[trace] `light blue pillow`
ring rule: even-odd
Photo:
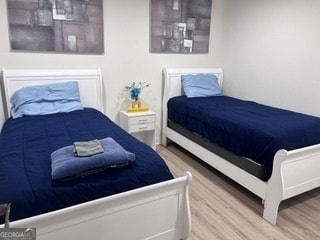
[[[212,74],[196,74],[192,75],[183,75],[181,76],[182,86],[185,93],[188,98],[195,97],[203,97],[214,96],[218,96],[222,95],[222,90],[218,82],[218,80],[216,76]]]
[[[27,115],[42,115],[63,112],[68,112],[76,110],[82,110],[83,108],[80,101],[80,97],[78,85],[77,81],[68,81],[70,82],[55,83],[51,84],[41,85],[26,87],[16,91],[11,97],[10,101],[11,103],[11,114],[12,118],[16,118],[21,117]]]

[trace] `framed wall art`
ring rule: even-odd
[[[210,26],[211,18],[212,0],[150,0],[150,53],[208,53],[209,47]]]
[[[10,43],[12,51],[57,52],[87,54],[104,54],[103,21],[103,11],[102,4],[103,0],[7,0],[9,29],[10,33]]]

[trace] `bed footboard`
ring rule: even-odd
[[[320,144],[298,149],[292,151],[280,150],[275,155],[273,167],[273,173],[267,185],[265,200],[265,207],[263,217],[271,223],[276,224],[276,222],[279,205],[281,201],[308,191],[320,186]]]
[[[187,239],[191,230],[191,222],[188,193],[188,187],[192,177],[190,173],[186,172],[184,176],[167,181],[104,198],[45,214],[17,221],[11,223],[9,227],[16,228],[20,227],[25,228],[31,227],[36,228],[37,234],[37,239],[43,240],[68,239],[93,239],[97,240],[101,239],[122,239],[139,240],[144,239],[165,240],[170,240]]]

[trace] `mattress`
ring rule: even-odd
[[[168,120],[181,126],[189,131],[206,139],[238,156],[254,161],[264,169],[264,180],[266,180],[271,176],[273,163],[273,158],[276,152],[280,149],[292,150],[320,143],[320,118],[304,114],[259,104],[255,102],[242,100],[226,96],[222,96],[195,98],[188,98],[185,96],[180,96],[172,98],[168,102]]]
[[[163,160],[153,149],[136,139],[123,130],[100,112],[94,109],[87,108],[67,113],[62,113],[38,116],[31,116],[7,120],[0,135],[0,203],[11,203],[10,221],[12,221],[40,214],[96,199],[156,183],[174,178]],[[104,171],[79,178],[72,178],[68,180],[52,180],[51,173],[51,163],[50,154],[59,148],[70,145],[77,141],[86,141],[94,139],[102,139],[110,136],[126,150],[136,155],[136,160],[123,168],[108,168]]]

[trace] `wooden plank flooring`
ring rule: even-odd
[[[190,188],[190,201],[192,216],[192,231],[190,240],[268,240],[272,239],[277,240],[320,240],[320,190],[319,188],[284,201],[280,205],[277,223],[276,227],[262,218],[263,206],[260,198],[201,161],[176,145],[172,144],[167,147],[160,145],[157,146],[157,151],[166,161],[170,169],[175,176],[180,176],[185,171],[190,171],[193,176]]]

